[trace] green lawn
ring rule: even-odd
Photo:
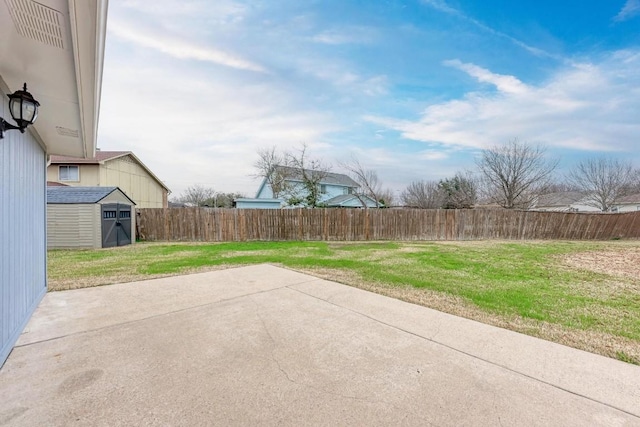
[[[639,242],[511,242],[399,243],[250,242],[213,244],[141,244],[115,249],[87,251],[49,251],[49,285],[52,290],[81,287],[198,271],[215,267],[270,263],[308,272],[399,298],[610,356],[632,363],[640,362],[640,277],[607,274],[567,266],[565,257],[591,251],[621,254],[640,250]]]

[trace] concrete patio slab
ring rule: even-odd
[[[0,373],[0,425],[164,425],[557,425],[568,426],[601,425],[640,425],[640,367],[507,331],[273,266],[263,265],[177,277],[47,294]]]

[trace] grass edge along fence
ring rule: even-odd
[[[505,210],[430,210],[408,209],[250,209],[169,208],[163,209],[148,209],[138,209],[137,227],[138,239],[146,241],[192,241],[215,242],[250,241],[360,241],[388,240],[407,241],[476,240],[589,240],[640,239],[640,211],[615,214],[548,212]]]

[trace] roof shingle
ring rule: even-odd
[[[47,203],[54,204],[93,204],[98,202],[120,188],[116,187],[78,187],[66,186],[62,187],[56,186],[47,187]],[[135,204],[132,200],[131,203],[135,205]]]
[[[320,182],[320,184],[338,185],[342,186],[356,188],[360,186],[353,179],[348,176],[344,174],[328,172],[322,172],[325,176]],[[284,171],[284,174],[288,179],[293,180],[302,181],[302,176],[300,170],[296,168],[285,166],[278,166],[279,170]],[[305,169],[305,171],[309,173],[314,171]]]

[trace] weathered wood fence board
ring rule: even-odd
[[[371,209],[367,210],[357,209],[234,209],[173,208],[169,209],[138,209],[138,238],[149,241],[273,241],[296,240],[308,241],[421,240],[482,240],[495,239],[518,240],[551,239],[586,240],[631,239],[640,239],[640,212],[614,214],[545,212],[498,210],[463,210]]]

